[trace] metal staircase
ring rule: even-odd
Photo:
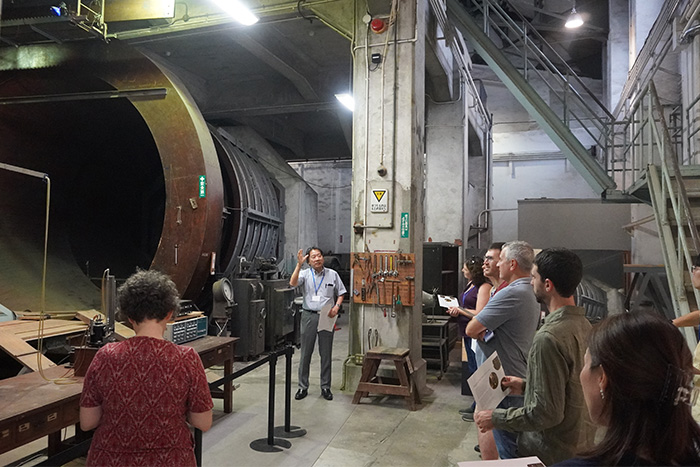
[[[595,191],[605,197],[613,192],[616,182],[605,172],[610,123],[614,119],[606,108],[548,43],[514,8],[503,9],[502,2],[470,0],[447,0],[447,14],[457,29],[469,39],[470,43],[491,68]],[[548,86],[550,101],[546,102],[528,82],[529,77],[535,75]],[[493,41],[499,41],[520,53],[517,57],[507,57]],[[481,16],[484,25],[479,26],[472,15]],[[586,140],[589,150],[581,142]]]
[[[700,240],[695,219],[700,219],[700,165],[692,165],[695,154],[683,159],[684,149],[690,154],[691,139],[700,131],[682,127],[700,120],[700,109],[692,109],[693,104],[700,107],[700,97],[684,112],[680,105],[662,107],[653,81],[654,75],[671,49],[673,31],[669,26],[679,3],[668,2],[663,8],[633,68],[614,117],[586,86],[547,42],[507,1],[479,0],[446,0],[447,16],[519,101],[586,180],[604,199],[626,202],[643,202],[653,206],[675,314],[680,316],[700,307],[700,293],[689,283],[693,257],[700,253]],[[537,79],[547,85],[548,102],[537,93],[527,80],[536,75]],[[691,328],[684,328],[688,342],[695,346],[696,338]],[[506,57],[501,48],[518,53]]]
[[[694,257],[700,253],[700,240],[696,219],[700,219],[700,165],[679,165],[678,143],[674,143],[669,127],[653,81],[651,81],[640,99],[637,108],[631,109],[637,125],[638,134],[647,136],[647,140],[641,145],[646,147],[650,160],[646,161],[644,172],[636,185],[642,189],[646,187],[653,210],[661,244],[668,283],[671,293],[675,316],[680,316],[697,309],[700,304],[700,292],[691,285],[690,276]],[[696,341],[695,333],[689,328],[682,328],[689,343],[694,345]]]

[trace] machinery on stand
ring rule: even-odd
[[[102,289],[103,315],[97,314],[91,318],[88,324],[86,345],[75,347],[73,363],[76,376],[84,376],[96,352],[104,345],[115,340],[114,332],[115,328],[117,303],[116,296],[117,289],[115,276],[110,274],[109,268],[103,273]]]
[[[248,360],[256,357],[266,350],[274,350],[294,341],[295,327],[294,288],[289,286],[289,280],[283,277],[276,264],[276,258],[254,258],[251,262],[241,256],[235,273],[229,279],[223,278],[214,283],[214,304],[210,318],[221,332],[240,338],[235,356]]]

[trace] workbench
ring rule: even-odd
[[[82,389],[83,377],[73,377],[71,384],[56,384],[43,378],[39,372],[33,372],[0,381],[0,454],[11,450],[45,436],[49,437],[49,457],[61,450],[61,429],[79,423],[79,402]],[[232,374],[237,337],[221,337],[207,336],[182,345],[194,348],[200,356],[205,368],[223,364],[225,377]],[[232,383],[224,385],[224,391],[212,392],[212,397],[224,398],[224,413],[232,413]],[[69,375],[73,371],[61,366],[44,369],[44,375],[49,379],[55,379]]]

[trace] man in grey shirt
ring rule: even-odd
[[[540,308],[530,284],[530,273],[534,259],[534,251],[528,243],[520,241],[506,243],[502,249],[498,265],[500,277],[510,284],[492,298],[477,316],[467,325],[466,332],[469,337],[480,339],[478,343],[486,359],[496,350],[502,363],[506,374],[521,377],[525,377],[527,370],[527,357],[540,317]],[[517,457],[517,434],[495,428],[493,432],[499,454],[502,459]],[[506,397],[499,407],[503,408],[523,406],[523,398],[520,394]]]
[[[524,394],[524,406],[520,408],[485,410],[476,414],[475,420],[481,431],[497,428],[518,432],[518,456],[536,455],[548,466],[573,457],[580,450],[591,448],[595,429],[589,419],[584,401],[583,392],[579,379],[589,334],[592,328],[585,316],[584,309],[575,305],[574,294],[582,276],[583,267],[580,258],[574,253],[564,248],[545,249],[537,255],[532,272],[532,286],[538,301],[544,303],[550,311],[543,326],[535,334],[528,361],[527,379],[509,376],[502,381],[502,385],[511,388],[512,394]]]
[[[299,388],[295,396],[295,400],[300,400],[308,396],[310,362],[318,333],[319,351],[321,359],[321,394],[325,400],[332,400],[333,396],[330,388],[331,384],[331,372],[332,346],[334,330],[328,331],[324,330],[318,331],[319,313],[329,301],[335,301],[327,315],[332,318],[336,316],[340,309],[346,290],[337,272],[324,266],[324,259],[322,251],[316,247],[310,247],[305,256],[300,249],[297,255],[298,262],[289,281],[291,287],[303,286],[303,299],[301,326],[301,354],[299,368]],[[302,270],[301,267],[304,262],[308,262],[310,268]]]

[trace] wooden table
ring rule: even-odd
[[[77,424],[79,420],[79,402],[83,384],[83,378],[75,378],[74,384],[55,384],[42,378],[40,373],[34,372],[0,381],[0,453],[3,453],[47,435],[49,436],[49,456],[59,449],[61,429],[70,425]],[[50,379],[56,379],[66,375],[70,371],[60,366],[44,369],[44,375]]]
[[[201,358],[205,368],[223,364],[224,368],[224,376],[232,375],[235,352],[235,346],[239,339],[238,337],[226,337],[206,336],[204,337],[181,345],[192,347],[197,351]],[[233,383],[230,381],[225,383],[223,391],[217,390],[212,390],[212,397],[217,398],[222,398],[224,402],[224,413],[232,413],[232,399]]]
[[[45,436],[49,436],[49,457],[61,449],[61,429],[79,423],[79,402],[83,384],[83,377],[75,377],[73,384],[57,384],[44,380],[38,371],[0,381],[0,453],[6,452]],[[220,364],[224,364],[224,376],[232,374],[236,343],[239,338],[207,336],[203,338],[181,345],[192,347],[199,353],[205,368]],[[223,390],[212,394],[212,397],[224,398],[224,413],[232,413],[232,384],[228,383]],[[73,373],[60,365],[43,370],[47,379],[54,379]]]

